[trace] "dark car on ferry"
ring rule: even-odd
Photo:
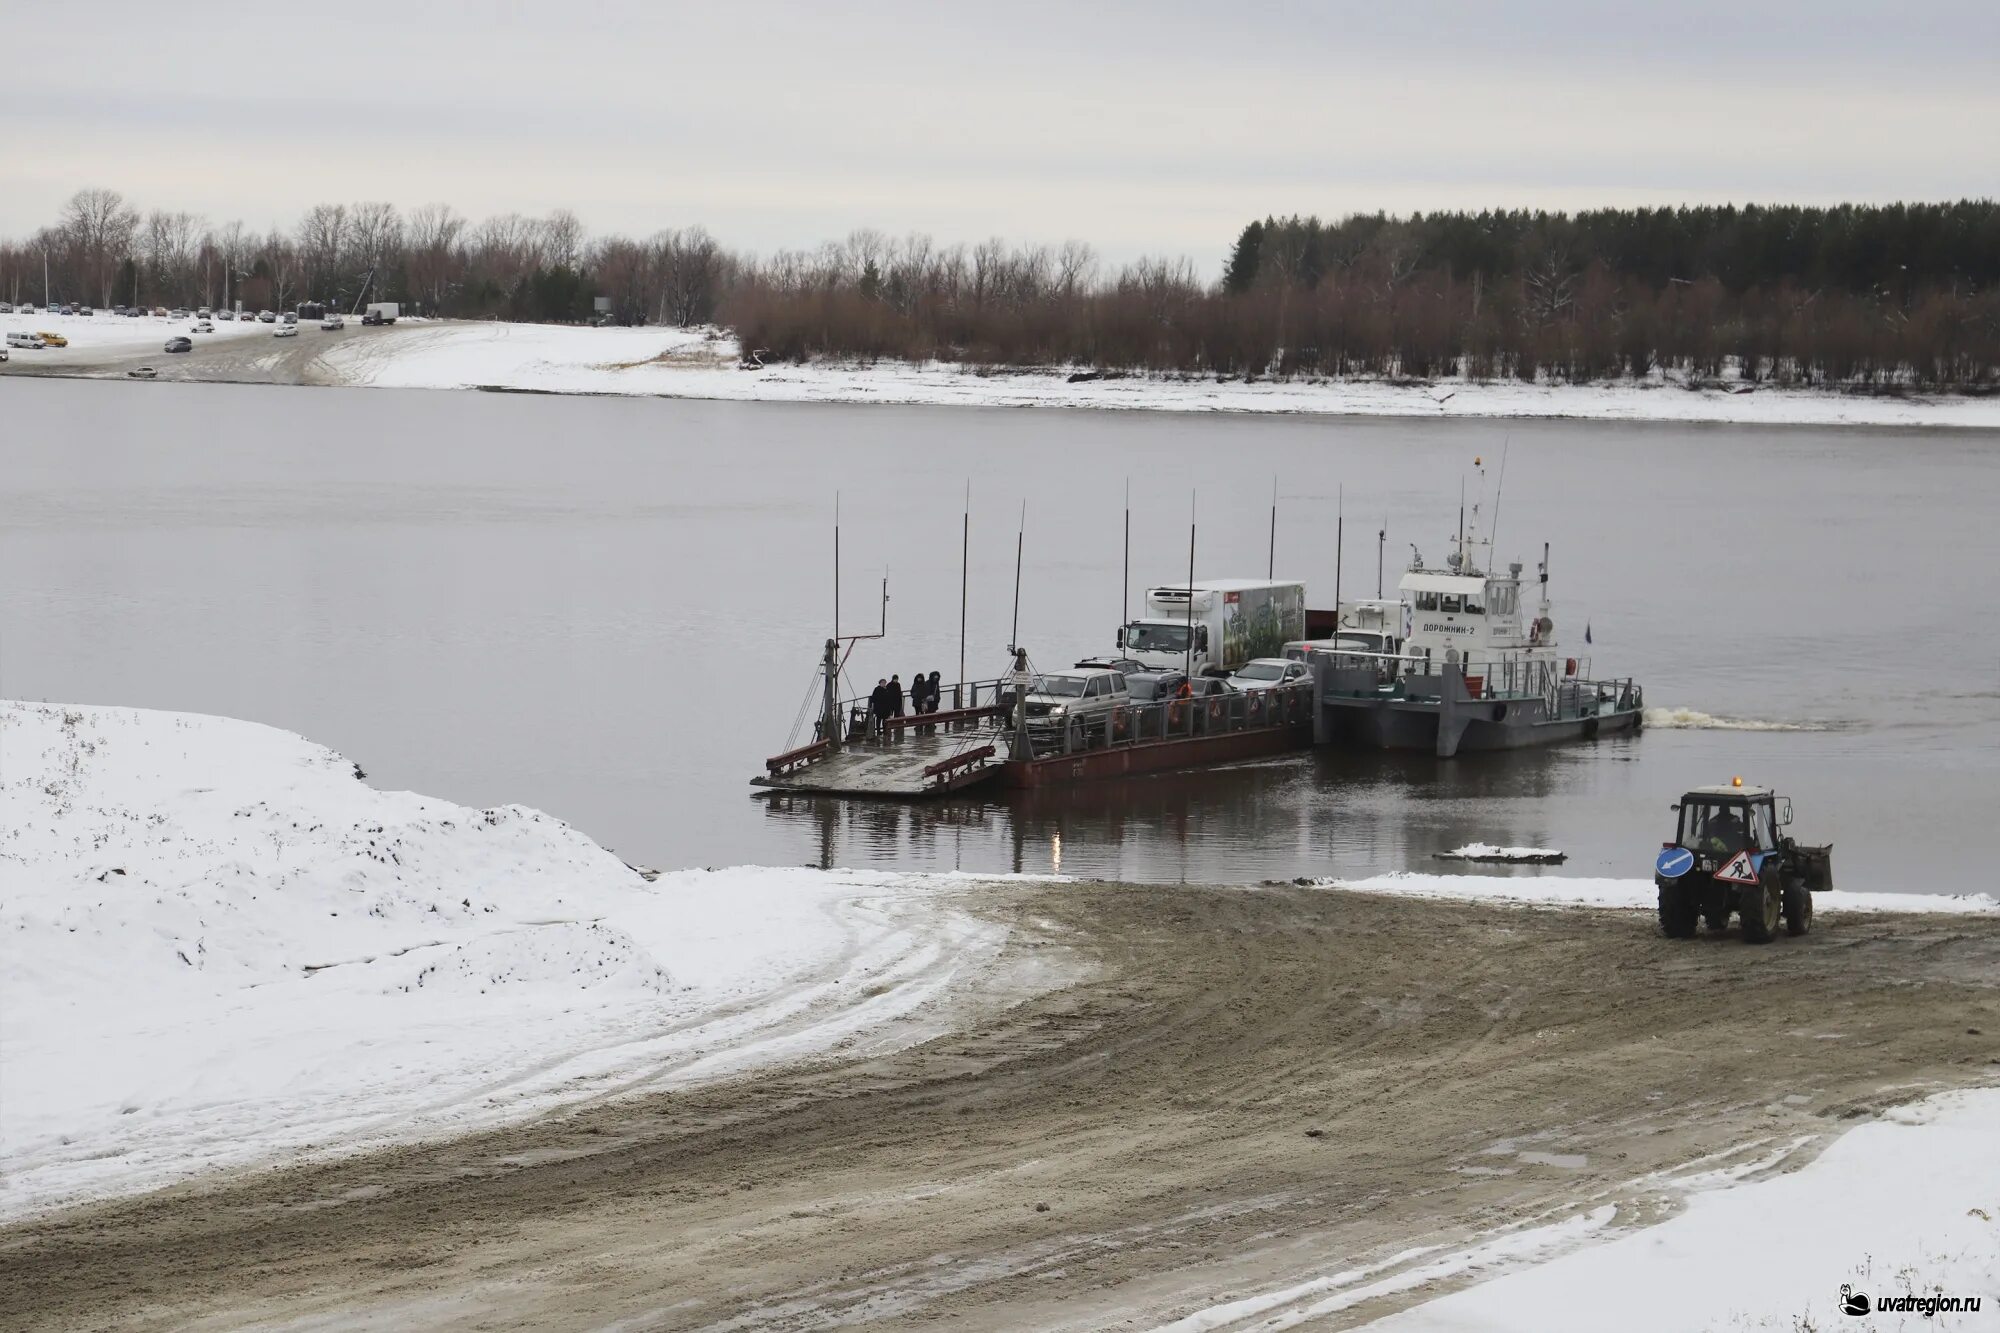
[[[1179,697],[1184,683],[1188,688],[1188,697],[1205,699],[1236,693],[1228,680],[1220,677],[1198,676],[1191,679],[1179,671],[1143,672],[1127,675],[1128,688],[1135,705]]]

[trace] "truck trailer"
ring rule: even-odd
[[[1154,670],[1188,670],[1193,674],[1228,674],[1255,658],[1282,656],[1285,644],[1305,637],[1305,596],[1303,583],[1292,581],[1221,579],[1150,588],[1145,591],[1142,616],[1120,627],[1115,644],[1127,656]]]

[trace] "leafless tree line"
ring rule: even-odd
[[[561,208],[541,218],[509,213],[474,222],[444,203],[429,203],[404,213],[388,202],[324,203],[310,207],[294,226],[255,233],[238,220],[219,224],[188,212],[140,211],[115,190],[92,187],[73,194],[55,221],[24,240],[0,241],[0,299],[115,305],[220,306],[240,299],[247,306],[285,308],[308,298],[343,304],[363,298],[403,300],[431,314],[577,320],[589,316],[595,287],[614,281],[626,296],[630,319],[698,323],[712,319],[735,262],[701,228],[662,232],[644,243],[613,236],[592,241],[578,216]]]
[[[1251,224],[1219,282],[1205,280],[1187,260],[1150,258],[1108,269],[1087,243],[942,245],[926,235],[855,231],[842,240],[760,258],[732,253],[700,227],[594,238],[567,209],[537,219],[511,213],[474,221],[441,202],[403,212],[386,202],[316,204],[293,227],[260,233],[181,212],[140,212],[113,189],[82,189],[34,237],[0,244],[0,300],[41,299],[44,280],[58,301],[286,308],[299,300],[391,299],[447,316],[581,321],[602,296],[618,323],[729,324],[747,353],[768,359],[875,358],[1227,377],[1446,376],[1587,381],[1674,371],[1701,382],[1733,370],[1753,379],[1857,385],[2000,386],[2000,291],[1955,274],[1926,286],[1806,285],[1795,276],[1664,278],[1577,253],[1557,238],[1514,245],[1501,265],[1454,256],[1410,223],[1376,216],[1325,227],[1290,222]],[[1463,252],[1476,258],[1492,237],[1454,217]],[[1658,226],[1668,214],[1638,214],[1638,222]]]

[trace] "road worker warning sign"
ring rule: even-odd
[[[1754,884],[1759,882],[1759,875],[1749,852],[1745,850],[1737,853],[1726,862],[1714,873],[1713,878],[1719,881],[1743,884]]]

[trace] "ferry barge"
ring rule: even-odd
[[[995,680],[967,682],[940,692],[957,705],[942,711],[883,719],[870,717],[867,700],[830,701],[813,742],[770,758],[752,784],[773,789],[830,795],[917,798],[940,796],[981,785],[1028,789],[1233,763],[1301,750],[1312,744],[1313,691],[1309,682],[1265,690],[1146,702],[1122,701],[1109,708],[1055,719],[1029,715],[1032,676],[1025,673]]]

